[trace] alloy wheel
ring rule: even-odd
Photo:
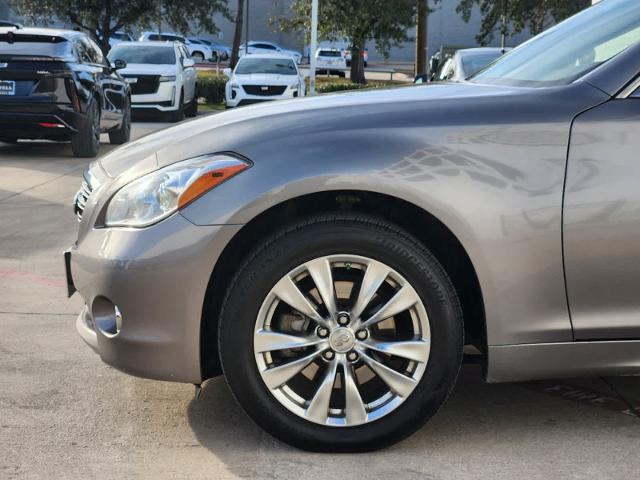
[[[425,306],[414,288],[397,272],[388,266],[371,258],[344,254],[316,258],[293,269],[273,286],[260,308],[254,329],[254,355],[261,378],[274,397],[288,410],[310,422],[333,427],[349,427],[372,422],[392,412],[409,397],[425,372],[430,352],[430,328]]]

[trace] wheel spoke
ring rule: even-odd
[[[412,391],[416,385],[417,381],[398,372],[390,368],[378,361],[374,359],[365,352],[360,349],[360,357],[383,381],[393,392],[402,397],[407,397]]]
[[[377,291],[385,280],[391,270],[384,265],[375,261],[371,261],[367,266],[356,302],[352,310],[352,315],[356,318],[360,316],[370,302]]]
[[[330,402],[337,370],[337,361],[331,361],[328,366],[326,373],[319,387],[311,401],[306,411],[306,417],[319,423],[326,424],[328,417]]]
[[[419,362],[426,363],[428,359],[430,348],[430,342],[425,340],[417,341],[380,342],[373,340],[369,340],[362,343],[366,347],[386,354],[400,357]]]
[[[316,337],[304,336],[298,336],[286,334],[268,330],[260,330],[254,333],[254,347],[255,351],[260,353],[264,352],[288,349],[306,347],[318,344],[325,341]]]
[[[289,276],[286,276],[275,285],[273,292],[278,298],[299,312],[321,324],[326,325],[327,323],[319,314],[311,303],[303,294],[294,283]]]
[[[335,316],[336,309],[335,292],[330,262],[325,258],[320,258],[311,261],[306,264],[306,266],[316,286],[326,308],[332,318]]]
[[[345,359],[342,361],[345,397],[345,415],[347,425],[352,424],[358,424],[366,422],[367,418],[367,413],[364,404],[360,395],[352,365],[350,364]]]
[[[418,296],[413,288],[408,285],[403,285],[390,300],[371,317],[362,323],[362,327],[369,327],[374,324],[383,320],[394,316],[408,309],[420,301]]]
[[[296,360],[274,367],[263,370],[261,373],[267,387],[272,390],[277,388],[284,384],[310,364],[320,353],[320,351],[316,351],[311,354]]]

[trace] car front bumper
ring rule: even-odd
[[[215,264],[223,249],[240,227],[236,226],[196,226],[177,213],[157,224],[143,229],[123,228],[94,228],[65,254],[68,290],[71,295],[76,289],[86,302],[76,321],[76,327],[83,340],[98,353],[104,362],[127,373],[147,378],[193,383],[201,383],[202,379],[200,364],[200,331],[206,291]]]
[[[301,96],[299,91],[295,91],[288,88],[280,95],[255,95],[247,94],[242,87],[238,89],[237,88],[235,97],[227,93],[225,102],[227,107],[234,107],[268,101],[291,99]]]
[[[155,110],[163,112],[176,111],[179,106],[179,85],[175,82],[160,82],[158,89],[155,93],[147,94],[142,94],[132,95],[131,100],[132,103],[131,108],[137,110]]]

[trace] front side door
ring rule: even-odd
[[[617,339],[640,338],[640,91],[627,98],[611,100],[578,116],[573,125],[568,159],[563,221],[564,253],[568,300],[576,340]]]

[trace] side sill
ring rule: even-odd
[[[488,366],[486,382],[492,383],[511,382],[559,378],[594,376],[611,376],[640,373],[640,340],[623,340],[621,341],[600,341],[489,346],[488,353]]]

